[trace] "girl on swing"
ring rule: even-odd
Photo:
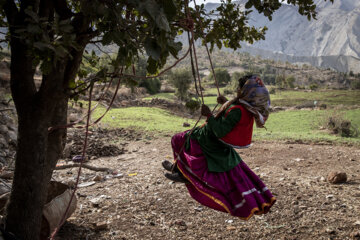
[[[259,77],[253,75],[249,75],[239,79],[239,85],[236,98],[230,101],[220,95],[217,100],[219,104],[223,104],[217,115],[213,116],[210,109],[204,104],[201,109],[201,114],[207,117],[206,124],[193,130],[190,136],[188,131],[174,135],[171,142],[175,160],[175,165],[167,161],[162,162],[163,168],[174,173],[166,173],[165,176],[171,180],[185,183],[191,196],[200,203],[216,210],[222,211],[241,218],[247,220],[254,214],[266,214],[274,203],[275,199],[269,190],[256,174],[254,174],[242,160],[234,148],[242,148],[250,146],[254,120],[258,127],[263,127],[269,114],[270,99],[268,91]]]

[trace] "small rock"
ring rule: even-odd
[[[226,223],[233,223],[233,220],[229,219],[230,220],[225,220]]]
[[[334,198],[334,195],[327,195],[326,197],[327,199],[331,199]]]
[[[96,175],[93,179],[93,181],[98,182],[102,181],[103,179],[103,177],[99,175]]]
[[[200,206],[199,207],[195,207],[194,210],[200,212],[204,209]]]
[[[296,158],[292,160],[295,160],[293,161],[299,162],[305,160],[300,158]]]
[[[334,229],[328,228],[324,231],[327,233],[332,234],[336,234],[336,230]]]
[[[327,178],[328,182],[329,182],[333,184],[344,183],[347,181],[347,177],[346,173],[342,172],[332,172],[328,174]]]
[[[360,226],[360,220],[359,220],[355,222],[354,225],[356,226]]]
[[[234,226],[227,226],[227,230],[236,230],[236,227]]]
[[[189,123],[185,122],[183,123],[183,127],[190,127],[191,125]]]
[[[186,226],[186,222],[182,220],[176,220],[174,224],[181,226]]]
[[[101,222],[94,224],[94,229],[97,230],[106,230],[108,226],[107,222],[103,221],[105,222]]]

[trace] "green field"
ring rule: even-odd
[[[350,138],[342,137],[332,134],[327,130],[321,127],[326,125],[326,121],[328,117],[335,114],[339,115],[343,114],[345,118],[349,120],[360,130],[360,108],[355,110],[348,110],[340,112],[335,112],[332,110],[301,110],[283,111],[270,114],[270,116],[266,124],[267,129],[259,129],[255,128],[254,135],[255,139],[264,139],[269,140],[273,139],[280,140],[288,139],[308,141],[327,141],[344,142],[360,144],[360,136]]]
[[[113,128],[131,128],[139,130],[148,132],[152,135],[163,135],[170,134],[183,131],[187,129],[183,127],[183,123],[186,122],[193,126],[196,122],[196,120],[183,118],[177,116],[172,113],[165,110],[159,108],[139,107],[132,107],[128,108],[123,108],[113,109],[108,112],[102,120],[100,124],[104,127]],[[98,107],[92,116],[93,119],[96,119],[106,110],[102,107]]]
[[[313,91],[309,92],[303,91],[280,91],[278,90],[275,94],[271,94],[271,101],[273,106],[295,106],[303,104],[307,102],[312,102],[317,101],[319,105],[323,103],[329,106],[341,105],[350,106],[358,105],[360,108],[360,90],[333,90]]]
[[[313,92],[295,91],[284,91],[271,95],[273,106],[293,106],[299,105],[307,101],[316,101],[327,104],[329,107],[324,110],[290,110],[271,113],[269,119],[266,124],[266,129],[258,129],[254,126],[254,140],[297,140],[317,142],[327,141],[326,142],[348,143],[360,146],[360,136],[354,137],[343,137],[333,134],[322,126],[325,126],[330,116],[340,116],[345,119],[350,120],[353,126],[360,131],[360,91],[330,90],[328,91],[317,91]],[[112,109],[101,122],[102,126],[112,128],[120,127],[137,129],[146,132],[147,134],[160,136],[169,135],[191,128],[195,123],[198,117],[197,115],[192,119],[183,118],[165,110],[154,107],[131,107],[127,108]],[[145,99],[159,98],[176,101],[176,98],[173,93],[163,93],[150,96]],[[205,103],[212,109],[216,104],[216,96],[208,96],[204,98]],[[94,119],[100,116],[104,109],[103,107],[99,107],[92,116]],[[191,127],[183,127],[184,122],[190,123]],[[213,88],[211,94],[216,94]]]
[[[352,138],[341,137],[330,133],[326,130],[321,130],[320,127],[324,125],[326,117],[334,113],[330,110],[320,110],[316,111],[306,110],[295,110],[291,111],[285,111],[272,113],[266,125],[266,129],[262,129],[254,128],[254,140],[297,140],[321,142],[322,141],[327,141],[343,143],[350,143],[360,145],[360,137]],[[189,129],[191,127],[183,127],[184,122],[194,125],[196,121],[192,119],[181,118],[176,116],[170,112],[158,108],[138,107],[112,109],[104,118],[101,123],[103,127],[114,128],[120,127],[127,128],[131,128],[147,132],[149,135],[160,136],[169,135]],[[355,110],[347,110],[343,112],[347,119],[357,126],[358,130],[360,125],[360,109]],[[94,119],[100,116],[104,109],[100,108],[95,111],[93,117]]]
[[[313,91],[277,90],[275,94],[271,94],[271,105],[274,106],[286,107],[297,106],[316,101],[318,105],[325,104],[329,107],[341,106],[360,107],[360,90],[331,90]],[[217,95],[217,91],[215,87],[204,91],[204,102],[211,107],[216,106],[216,96],[205,96],[209,94],[213,95]],[[160,93],[144,98],[146,100],[150,100],[154,98],[164,99],[169,100],[176,100],[174,93]],[[223,94],[224,88],[220,88],[221,95]],[[229,99],[233,96],[227,96]]]

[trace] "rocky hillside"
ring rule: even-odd
[[[329,1],[317,0],[318,12],[317,20],[308,21],[306,17],[299,15],[297,7],[290,5],[283,5],[274,15],[271,21],[254,11],[250,18],[249,24],[260,27],[267,26],[268,30],[266,36],[266,40],[257,42],[250,47],[245,45],[242,51],[247,51],[253,54],[258,54],[264,57],[271,58],[278,60],[293,62],[308,62],[315,66],[330,67],[340,71],[347,72],[352,71],[360,73],[360,1],[348,0],[336,0],[333,5]],[[213,9],[218,5],[213,3],[208,3],[205,8],[209,10]],[[239,0],[239,4],[243,7],[247,0]]]

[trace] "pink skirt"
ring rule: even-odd
[[[190,148],[181,152],[178,159],[177,164],[179,170],[189,182],[186,186],[191,196],[201,204],[216,210],[226,212],[234,216],[240,217],[242,219],[247,220],[255,214],[264,214],[268,212],[276,200],[269,190],[257,175],[242,161],[237,166],[230,170],[225,172],[209,172],[207,166],[207,162],[199,144],[196,140],[190,138]],[[186,139],[186,132],[176,134],[171,140],[175,160]]]

